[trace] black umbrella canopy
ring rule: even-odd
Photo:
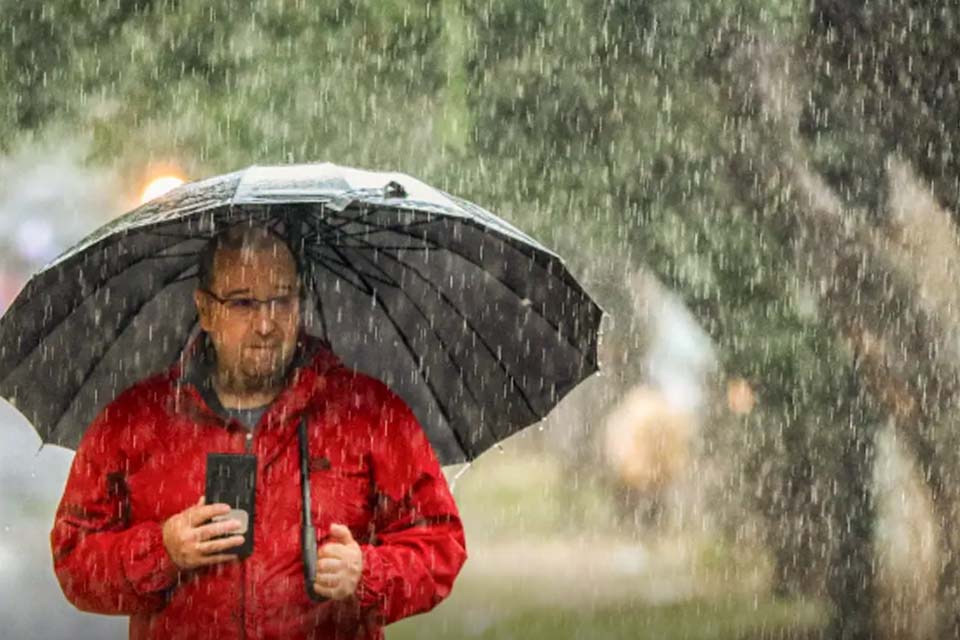
[[[597,370],[598,331],[602,313],[555,254],[490,212],[403,174],[364,171],[327,163],[252,168],[181,186],[98,229],[31,279],[0,321],[0,393],[33,423],[44,442],[75,448],[94,416],[124,388],[175,363],[198,328],[193,298],[199,252],[214,234],[238,222],[250,220],[269,226],[288,239],[299,260],[308,297],[304,321],[307,332],[326,337],[346,364],[383,380],[412,407],[444,465],[472,460],[492,445],[544,417],[566,393]]]

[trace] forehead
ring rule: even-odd
[[[213,263],[212,284],[222,292],[228,289],[296,287],[297,273],[295,261],[287,248],[279,242],[267,247],[236,249],[219,249],[215,255]]]

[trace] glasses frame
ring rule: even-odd
[[[273,297],[263,300],[252,297],[223,298],[206,288],[199,288],[202,292],[224,307],[227,312],[237,315],[244,315],[255,316],[265,304],[271,312],[271,317],[281,317],[289,315],[293,309],[292,305],[289,311],[279,312],[275,306],[272,310],[269,305],[276,305],[284,301],[296,301],[298,305],[302,300],[302,290],[298,289],[296,292]],[[238,306],[231,303],[245,304],[250,306]]]

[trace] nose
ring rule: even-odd
[[[259,304],[255,313],[254,324],[254,328],[257,334],[264,336],[271,334],[274,330],[276,326],[276,321],[270,304],[262,303]]]

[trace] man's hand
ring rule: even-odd
[[[220,503],[204,506],[204,496],[196,504],[169,518],[163,525],[163,543],[173,562],[183,571],[236,559],[236,555],[219,553],[225,550],[242,544],[244,540],[243,536],[239,535],[221,539],[211,539],[221,535],[226,534],[241,528],[241,523],[235,520],[228,520],[205,524],[213,517],[227,514],[230,510],[229,505]]]
[[[353,539],[349,528],[341,524],[332,524],[330,528],[330,541],[319,548],[317,576],[314,583],[314,589],[317,594],[334,600],[342,600],[354,594],[356,590],[361,576],[363,565],[362,553],[359,544]]]

